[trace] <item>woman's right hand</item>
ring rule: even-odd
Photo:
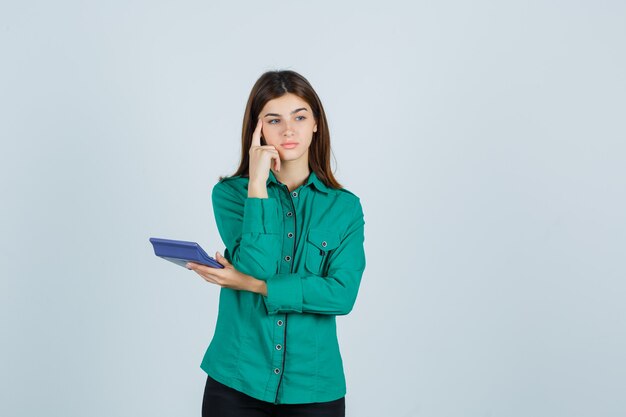
[[[249,151],[249,183],[266,185],[265,184],[269,176],[269,172],[273,159],[275,166],[275,170],[280,172],[280,156],[274,145],[261,145],[260,141],[263,122],[259,116],[258,122],[252,136],[252,142]]]

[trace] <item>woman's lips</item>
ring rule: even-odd
[[[281,146],[287,149],[291,149],[295,148],[298,144],[299,143],[285,143],[281,145]]]

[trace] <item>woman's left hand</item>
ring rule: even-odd
[[[238,290],[244,290],[259,293],[263,293],[264,281],[260,280],[236,270],[232,264],[218,252],[216,252],[216,259],[220,264],[224,265],[224,268],[215,268],[193,262],[189,262],[185,265],[188,269],[193,270],[208,282],[214,283],[222,287]]]

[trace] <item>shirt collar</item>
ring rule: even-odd
[[[327,194],[329,191],[328,187],[320,180],[313,170],[311,170],[309,175],[307,179],[304,184],[305,187],[312,185],[318,190]],[[280,185],[272,170],[269,170],[269,174],[268,178],[266,182],[266,187],[271,182],[276,183],[274,184]]]

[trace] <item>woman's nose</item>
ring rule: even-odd
[[[294,131],[291,126],[291,125],[287,123],[286,122],[285,127],[284,135],[289,136],[293,135]]]

